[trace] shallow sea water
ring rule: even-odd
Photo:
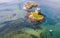
[[[20,3],[19,1],[18,3],[12,3],[11,2],[7,4],[1,5],[1,9],[0,9],[1,11],[0,11],[1,14],[0,14],[0,17],[1,19],[0,19],[0,24],[1,26],[0,26],[0,36],[1,38],[60,38],[60,11],[59,11],[60,9],[59,9],[60,7],[59,7],[59,0],[56,1],[56,0],[54,0],[52,1],[52,0],[39,0],[38,1],[36,0],[34,1],[34,0],[25,0]],[[40,23],[37,24],[33,24],[33,23],[29,22],[29,20],[26,19],[25,17],[27,12],[26,12],[27,11],[22,9],[22,7],[26,1],[27,2],[27,1],[32,1],[38,3],[39,6],[38,6],[38,8],[41,8],[41,11],[42,13],[45,17],[44,21]],[[7,9],[6,8],[10,9],[10,10],[6,11]],[[40,26],[42,29],[37,28]],[[53,30],[53,32],[51,32],[49,30]],[[32,10],[33,10],[37,8],[34,8]],[[36,26],[36,27],[33,27],[33,26]],[[58,4],[56,5],[56,4]],[[4,6],[6,6],[4,7]],[[14,6],[16,6],[14,7]],[[4,9],[4,10],[3,9]],[[3,10],[3,11],[2,10]],[[23,37],[22,37],[23,36]]]

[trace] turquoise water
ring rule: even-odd
[[[60,5],[59,0],[52,0],[54,1],[50,0],[41,0],[35,1],[37,0],[33,1],[35,0],[25,0],[21,2],[17,2],[13,3],[9,2],[8,4],[4,4],[0,6],[1,7],[0,10],[0,14],[1,12],[0,17],[0,26],[1,24],[0,29],[0,37],[3,38],[31,38],[32,35],[32,38],[59,38],[60,38],[60,11],[59,7],[60,9],[59,5],[59,3]],[[28,1],[32,1],[38,3],[39,6],[37,7],[42,9],[41,10],[42,13],[45,17],[44,21],[40,23],[36,24],[34,24],[30,22],[29,21],[29,20],[25,18],[27,12],[25,11],[27,10],[23,10],[22,7],[23,6],[25,2],[27,2]],[[51,34],[49,31],[49,30],[53,30],[52,35]],[[39,26],[42,28],[41,30],[39,27]],[[32,10],[34,10],[33,8]],[[5,6],[5,7],[4,8],[4,6]],[[35,7],[35,9],[36,9],[36,8]],[[8,9],[9,9],[9,10],[8,11]],[[34,26],[36,27],[33,27]],[[21,31],[22,31],[22,32],[21,33]],[[23,36],[25,37],[22,37]],[[33,36],[34,36],[35,37],[33,37]],[[36,36],[37,36],[38,37],[36,37]]]

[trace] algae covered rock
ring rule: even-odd
[[[33,22],[37,22],[35,23],[42,22],[44,18],[44,16],[43,15],[39,15],[34,12],[30,13],[28,13],[29,15],[28,14],[28,19]]]

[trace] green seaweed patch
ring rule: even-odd
[[[43,15],[35,13],[36,12],[32,12],[32,15],[36,18],[42,18]]]

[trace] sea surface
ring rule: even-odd
[[[30,36],[28,36],[28,35],[31,35],[32,36],[32,38],[60,38],[60,1],[59,0],[22,0],[21,2],[20,0],[17,1],[14,1],[14,2],[3,2],[3,3],[0,3],[0,38],[30,38]],[[44,15],[45,18],[44,18],[44,21],[37,24],[32,23],[26,18],[27,11],[22,9],[24,4],[29,1],[34,2],[38,4],[38,7],[31,9],[34,11],[36,8],[41,8],[41,12]],[[38,28],[40,26],[42,29]],[[51,33],[50,30],[53,30]],[[21,32],[21,29],[23,32]],[[24,37],[21,36],[23,35]],[[41,34],[43,35],[41,36]],[[28,37],[26,37],[26,36],[28,36]],[[33,26],[35,26],[33,27]],[[27,33],[25,34],[25,33]],[[27,35],[25,36],[25,35]],[[33,37],[33,36],[35,36]],[[42,36],[44,36],[42,37]],[[19,1],[20,1],[20,2]],[[21,32],[21,33],[20,33]],[[43,33],[43,34],[42,34]],[[36,37],[37,36],[37,37]]]

